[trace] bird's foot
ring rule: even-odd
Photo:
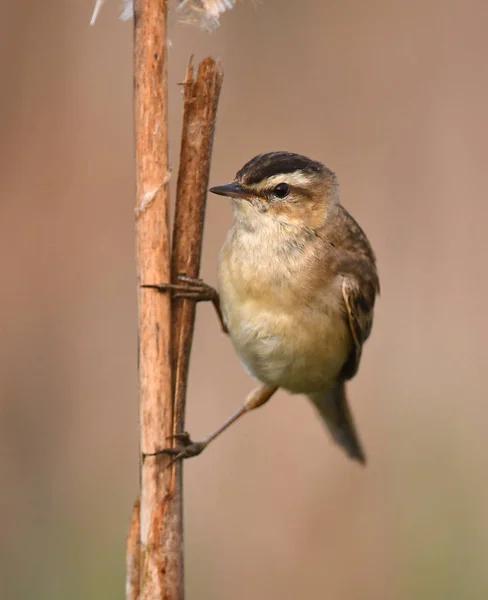
[[[218,292],[211,286],[200,279],[180,274],[176,276],[179,283],[147,284],[142,285],[141,287],[155,289],[161,292],[167,292],[169,291],[173,293],[173,298],[182,298],[193,299],[198,302],[201,301],[210,301],[215,302],[218,297]]]
[[[195,302],[208,301],[212,302],[216,312],[223,332],[228,333],[227,327],[224,321],[223,315],[220,306],[220,299],[217,290],[202,280],[197,278],[180,274],[176,276],[179,283],[144,284],[140,287],[156,289],[161,292],[171,292],[174,299],[183,298],[195,300]]]
[[[204,450],[208,443],[208,441],[204,440],[195,442],[191,440],[190,435],[186,432],[175,434],[167,437],[167,439],[175,439],[180,443],[176,446],[162,449],[153,453],[146,453],[144,457],[163,455],[172,456],[173,458],[167,466],[168,467],[179,460],[193,457],[199,455]]]

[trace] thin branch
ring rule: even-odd
[[[135,5],[134,74],[135,95],[136,175],[137,189],[136,224],[137,267],[139,287],[139,379],[141,474],[140,518],[136,507],[133,513],[127,547],[127,599],[132,600],[184,600],[183,561],[182,468],[180,462],[167,469],[169,459],[164,455],[148,456],[166,445],[171,433],[183,430],[187,379],[195,312],[194,302],[175,299],[172,322],[170,294],[162,294],[153,289],[141,288],[141,284],[166,283],[170,281],[170,262],[168,216],[168,150],[166,46],[167,0],[138,0]],[[196,276],[199,270],[206,196],[217,105],[222,79],[221,68],[211,59],[205,59],[200,66],[195,82],[189,66],[185,86],[184,117],[176,209],[172,268],[174,276],[178,273]],[[138,552],[137,535],[140,530],[140,556]],[[175,348],[171,354],[171,340]]]
[[[172,431],[173,419],[171,353],[171,303],[169,295],[161,294],[152,289],[141,288],[140,284],[170,282],[170,246],[168,220],[168,184],[167,65],[167,0],[136,0],[135,5],[134,34],[134,104],[137,200],[136,205],[136,236],[139,313],[139,376],[140,442],[142,457],[141,472],[140,525],[141,555],[140,600],[183,600],[183,589],[181,557],[178,539],[174,538],[175,514],[173,469],[165,469],[169,459],[165,455],[144,456],[162,449]]]
[[[217,109],[223,77],[221,65],[210,58],[206,58],[199,65],[196,81],[193,77],[193,67],[189,63],[184,84],[184,108],[180,159],[173,239],[172,264],[172,276],[175,283],[178,273],[197,278],[199,273],[207,192]],[[187,299],[176,299],[173,304],[172,345],[173,366],[175,377],[174,434],[184,431],[184,419],[187,381],[195,314],[195,303]]]
[[[182,135],[173,238],[172,265],[173,281],[179,273],[196,278],[199,273],[208,182],[217,108],[223,76],[221,66],[210,58],[206,58],[199,65],[196,82],[193,78],[193,70],[190,60],[184,84],[184,105]],[[174,299],[173,304],[172,343],[172,357],[175,386],[174,397],[174,433],[184,432],[184,423],[189,362],[194,328],[195,310],[195,303],[187,299]],[[173,534],[180,542],[181,559],[180,564],[182,580],[184,563],[183,510],[183,461],[178,461],[175,465],[176,470],[174,499],[177,518]]]

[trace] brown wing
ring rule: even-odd
[[[370,334],[372,328],[374,307],[376,295],[379,291],[379,280],[376,267],[375,255],[365,234],[361,228],[349,213],[341,205],[338,217],[339,226],[332,231],[329,238],[335,250],[335,272],[342,276],[342,292],[344,303],[344,314],[350,329],[353,342],[353,348],[341,372],[341,376],[344,380],[352,378],[357,373],[363,344]]]
[[[353,342],[353,346],[349,356],[341,371],[341,377],[344,379],[351,379],[356,373],[358,369],[362,351],[363,344],[369,336],[372,328],[373,320],[373,312],[376,293],[376,288],[364,280],[358,280],[350,276],[344,276],[342,284],[342,291],[345,308],[345,316],[348,322]]]

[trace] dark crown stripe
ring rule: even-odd
[[[321,163],[312,160],[304,156],[288,152],[281,151],[279,152],[272,152],[258,155],[245,164],[238,172],[235,179],[240,182],[249,185],[255,184],[275,175],[290,173],[298,171],[313,173],[323,173],[327,170]]]

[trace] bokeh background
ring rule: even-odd
[[[225,70],[210,184],[227,183],[246,160],[259,152],[282,149],[303,153],[327,163],[339,175],[343,201],[366,230],[378,254],[382,288],[373,335],[367,345],[360,372],[350,386],[351,402],[370,461],[366,471],[347,460],[329,440],[306,400],[280,393],[269,405],[247,417],[184,469],[188,600],[294,599],[369,600],[480,600],[488,597],[488,456],[486,440],[487,223],[488,4],[482,0],[264,1],[260,4],[243,1],[222,18],[222,27],[211,34],[171,19],[170,102],[171,160],[176,173],[181,119],[181,81],[190,54],[222,58]],[[138,493],[138,441],[136,391],[136,297],[133,230],[134,184],[132,121],[132,24],[119,22],[117,0],[108,1],[95,27],[89,27],[92,5],[88,0],[1,2],[0,178],[1,182],[0,221],[0,386],[0,598],[5,599],[123,599],[125,538],[132,504]],[[199,306],[191,373],[187,426],[196,439],[207,433],[235,409],[252,386],[208,306]],[[202,275],[215,284],[218,252],[232,217],[226,200],[212,196],[208,205]]]

